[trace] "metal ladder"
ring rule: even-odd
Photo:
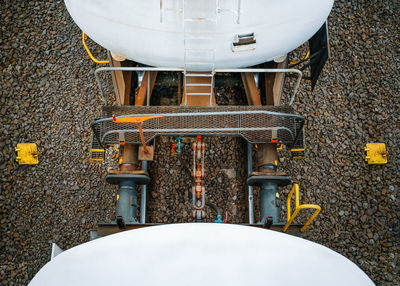
[[[182,13],[183,19],[184,49],[184,96],[183,105],[188,105],[188,98],[194,96],[198,97],[209,96],[208,104],[203,100],[198,99],[192,101],[189,105],[213,105],[214,76],[215,54],[215,37],[212,32],[216,30],[218,14],[225,12],[232,12],[236,17],[236,23],[240,23],[241,0],[237,0],[237,5],[236,9],[226,9],[220,8],[220,0],[205,0],[201,1],[195,0],[182,0],[182,6],[178,7],[169,7],[164,3],[168,0],[160,0],[160,22],[163,22],[164,13],[170,11]],[[207,34],[204,31],[212,31]]]
[[[214,74],[215,52],[215,36],[212,35],[212,31],[216,29],[218,9],[218,0],[208,0],[204,1],[188,0],[183,0],[183,21],[184,43],[184,99],[183,104],[188,106],[188,97],[209,96],[208,105],[213,105]],[[204,31],[211,31],[211,33],[204,33]]]

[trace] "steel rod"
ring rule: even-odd
[[[249,214],[249,224],[254,224],[254,217],[253,198],[253,188],[252,186],[248,186],[248,196]],[[250,177],[250,175],[252,171],[252,147],[250,143],[247,143],[247,147],[248,165],[248,174]]]
[[[152,79],[151,78],[151,72],[148,72],[147,82],[146,95],[146,105],[149,106],[150,104],[150,83]]]
[[[141,207],[140,222],[141,224],[145,224],[146,222],[146,208],[147,190],[147,185],[142,185],[141,188]],[[147,171],[147,161],[142,161],[142,167],[143,171]]]
[[[195,135],[202,132],[202,135],[229,135],[236,131],[241,132],[239,131],[256,131],[279,130],[283,130],[288,131],[293,141],[295,138],[290,129],[285,127],[262,127],[258,128],[215,128],[211,129],[207,128],[183,129],[143,129],[144,132],[161,133],[157,135],[179,135],[186,132],[190,132]],[[103,135],[101,143],[103,142],[105,137],[111,134],[118,133],[135,133],[140,132],[136,129],[123,129],[119,130],[114,130],[108,131]],[[228,132],[224,134],[220,133],[218,134],[212,133],[206,133],[209,132]],[[190,135],[186,133],[185,135]],[[236,134],[241,135],[240,133]]]

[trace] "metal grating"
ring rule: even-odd
[[[304,122],[304,118],[293,113],[293,109],[288,106],[228,106],[206,107],[158,106],[105,106],[103,109],[103,118],[92,123],[92,127],[96,136],[103,145],[114,144],[118,143],[121,133],[125,138],[125,142],[131,144],[140,144],[140,139],[137,126],[133,123],[114,123],[111,118],[113,114],[117,116],[145,114],[150,115],[164,114],[164,118],[153,119],[145,121],[142,126],[146,142],[148,142],[158,135],[174,135],[178,136],[197,135],[236,136],[241,136],[249,142],[254,144],[269,143],[274,136],[281,142],[286,145],[293,145],[303,126]],[[188,113],[185,116],[179,115],[183,113]],[[203,114],[194,115],[201,112]]]

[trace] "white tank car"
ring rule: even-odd
[[[147,65],[161,67],[184,67],[195,70],[215,68],[229,68],[246,67],[272,60],[288,53],[307,41],[325,23],[333,4],[332,0],[192,0],[65,0],[67,8],[73,19],[82,30],[97,43],[116,54],[123,55],[129,59]]]
[[[245,285],[304,286],[313,285],[336,286],[374,286],[373,282],[351,261],[339,254],[321,245],[293,236],[269,230],[228,224],[191,223],[193,224],[176,224],[150,227],[118,233],[83,244],[61,253],[42,268],[31,282],[29,286],[106,285],[142,285],[168,285],[181,286],[194,285],[205,286],[212,285],[225,286]]]

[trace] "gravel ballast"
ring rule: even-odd
[[[0,285],[26,285],[43,265],[49,260],[52,242],[56,242],[61,248],[67,249],[89,240],[89,230],[96,227],[97,223],[112,221],[115,211],[116,188],[105,182],[107,163],[89,163],[89,153],[91,137],[90,123],[99,116],[102,104],[94,77],[95,64],[91,62],[81,44],[81,32],[70,17],[62,1],[17,1],[3,0],[0,7],[0,137]],[[281,151],[281,168],[300,184],[302,202],[320,204],[323,210],[304,235],[308,239],[322,244],[342,254],[362,268],[377,285],[399,285],[400,197],[400,115],[399,28],[400,6],[397,1],[336,1],[329,19],[331,56],[314,91],[304,81],[294,105],[296,112],[306,118],[307,160],[292,161],[287,151]],[[246,159],[246,145],[243,140],[234,138],[207,138],[206,168],[210,168],[205,179],[209,200],[227,212],[231,223],[247,222]],[[192,221],[189,196],[191,181],[189,168],[190,148],[186,146],[181,159],[169,155],[172,139],[168,136],[157,140],[156,156],[159,160],[149,165],[153,181],[149,189],[148,221],[169,223]],[[19,166],[15,161],[14,147],[21,142],[35,142],[38,146],[40,163],[35,166]],[[364,145],[370,142],[384,142],[389,152],[388,164],[369,166],[364,162]],[[217,101],[226,104],[244,104],[243,98],[234,100],[228,95],[237,89],[218,89]],[[93,54],[100,58],[106,57],[104,49],[90,42]],[[289,190],[285,189],[282,193],[283,205]],[[208,222],[215,218],[209,210]]]

